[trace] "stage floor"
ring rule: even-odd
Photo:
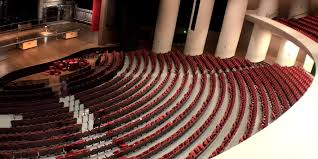
[[[0,52],[0,78],[7,74],[14,71],[24,68],[56,60],[68,56],[85,49],[91,48],[98,47],[97,40],[97,32],[90,32],[90,26],[85,24],[75,23],[70,24],[75,28],[80,28],[79,36],[76,38],[65,40],[64,39],[52,40],[47,43],[41,44],[37,47],[26,50],[21,50],[17,48],[6,50]],[[36,29],[32,30],[25,31],[31,33],[44,31],[41,29]],[[61,25],[57,26],[62,28],[66,26]],[[8,38],[11,34],[6,33]],[[15,32],[10,36],[14,36]],[[0,35],[1,38],[5,36]]]

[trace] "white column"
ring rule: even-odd
[[[278,15],[279,5],[279,1],[281,0],[260,0],[259,4],[259,8],[257,9],[257,13],[260,17],[261,16],[272,18],[277,16]]]
[[[174,36],[177,20],[180,3],[180,0],[161,0],[160,3],[156,25],[156,27],[154,37],[153,46],[152,51],[156,53],[166,53],[170,51],[171,51]]]
[[[272,35],[272,33],[268,30],[267,30],[256,24],[254,24],[254,26],[250,41],[248,48],[247,53],[245,58],[251,61],[252,62],[260,62],[265,60],[270,43]],[[261,0],[259,6],[257,10],[257,14],[261,16],[269,17],[270,18],[274,17],[278,15],[279,1],[280,0]]]
[[[248,3],[248,0],[228,0],[228,2],[223,22],[221,31],[218,42],[216,51],[215,56],[222,58],[229,58],[234,56],[236,52],[236,50],[240,36],[242,29],[246,11]]]
[[[61,14],[62,9],[61,6],[58,6],[58,11],[57,20],[60,21],[62,19]]]
[[[43,12],[44,2],[43,1],[45,0],[39,0],[38,3],[38,19],[41,20],[43,19]]]
[[[305,15],[307,15],[310,9],[310,4],[309,0],[290,0],[291,5],[290,8],[289,13],[289,17],[295,17]]]
[[[307,53],[303,67],[303,69],[307,71],[307,72],[311,72],[313,68],[314,64],[314,61]]]
[[[276,61],[276,63],[282,66],[293,66],[295,64],[298,54],[298,53],[300,49],[298,46],[291,42],[287,40],[283,40],[280,47],[278,55]]]
[[[185,45],[184,53],[187,55],[191,55],[193,56],[202,54],[204,51],[205,44],[209,29],[211,19],[215,0],[202,0],[200,1],[198,13],[196,18],[195,27],[193,31],[191,28],[191,24],[193,23],[194,13],[196,2],[198,0],[194,0],[192,14],[189,27],[188,30],[187,37]]]
[[[265,60],[270,43],[272,35],[271,31],[265,29],[255,24],[251,37],[247,52],[245,58],[250,61],[253,62],[260,62]]]

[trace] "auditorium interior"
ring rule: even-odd
[[[318,108],[315,104],[318,96],[318,75],[316,75],[318,58],[318,0],[22,0],[0,0],[0,159],[208,159],[318,159]]]

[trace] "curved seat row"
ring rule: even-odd
[[[309,15],[311,16],[307,16],[297,19],[288,19],[284,18],[278,19],[278,21],[302,33],[310,38],[315,41],[318,42],[318,28],[317,26],[318,22],[318,18],[317,16],[313,16]]]
[[[20,158],[44,156],[52,155],[59,159],[74,158],[129,158],[133,159],[156,158],[206,158],[215,156],[243,141],[267,126],[290,108],[306,91],[312,81],[312,76],[297,67],[283,67],[261,63],[255,64],[239,58],[221,59],[208,55],[203,55],[191,57],[175,52],[164,54],[152,54],[145,50],[140,50],[133,52],[125,53],[108,53],[104,66],[88,77],[84,77],[70,85],[70,90],[75,96],[94,117],[94,129],[80,133],[81,125],[76,122],[68,108],[64,108],[54,100],[49,101],[35,101],[31,104],[22,104],[10,108],[10,112],[19,109],[18,114],[23,114],[23,120],[12,122],[13,127],[9,129],[0,129],[0,158]],[[18,108],[26,108],[30,110],[24,112]],[[35,109],[31,108],[35,103]]]

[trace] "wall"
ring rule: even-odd
[[[214,54],[214,53],[216,49],[219,36],[219,32],[210,31],[208,34],[205,46],[205,52],[209,52],[208,53]]]
[[[258,8],[258,6],[259,0],[249,0],[248,6],[248,10],[254,10]]]
[[[276,58],[278,54],[278,53],[282,40],[279,36],[273,35],[271,39],[271,41],[268,51],[267,58]]]
[[[39,0],[38,11],[38,19],[41,19],[42,20],[44,16],[43,14],[46,14],[42,12],[45,11],[42,9],[49,7],[56,6],[63,3],[63,0]]]
[[[37,17],[37,12],[36,7],[37,9],[37,4],[38,0],[23,0],[25,1],[17,0],[7,0],[7,7],[5,13],[10,20],[10,23],[18,22],[34,19],[38,18]],[[30,9],[31,8],[33,9]]]
[[[317,12],[318,8],[318,1],[316,0],[279,0],[280,5],[279,12],[279,16],[282,17],[296,17],[300,15],[300,16],[308,14],[310,12]],[[258,8],[258,4],[260,0],[249,0],[248,10],[253,10]],[[295,5],[292,5],[292,1],[293,3]]]
[[[236,56],[243,57],[245,57],[250,40],[250,36],[251,37],[254,25],[253,23],[246,21],[244,21],[244,22],[240,38],[238,45],[237,50]]]
[[[0,0],[0,19],[2,19],[3,18],[4,10],[5,1],[4,0]]]
[[[309,0],[292,0],[293,2],[290,6],[289,17],[295,17],[307,15],[310,10],[309,6],[310,4],[309,5]]]
[[[312,14],[318,14],[318,1],[316,0],[311,0],[310,3],[310,9]]]

